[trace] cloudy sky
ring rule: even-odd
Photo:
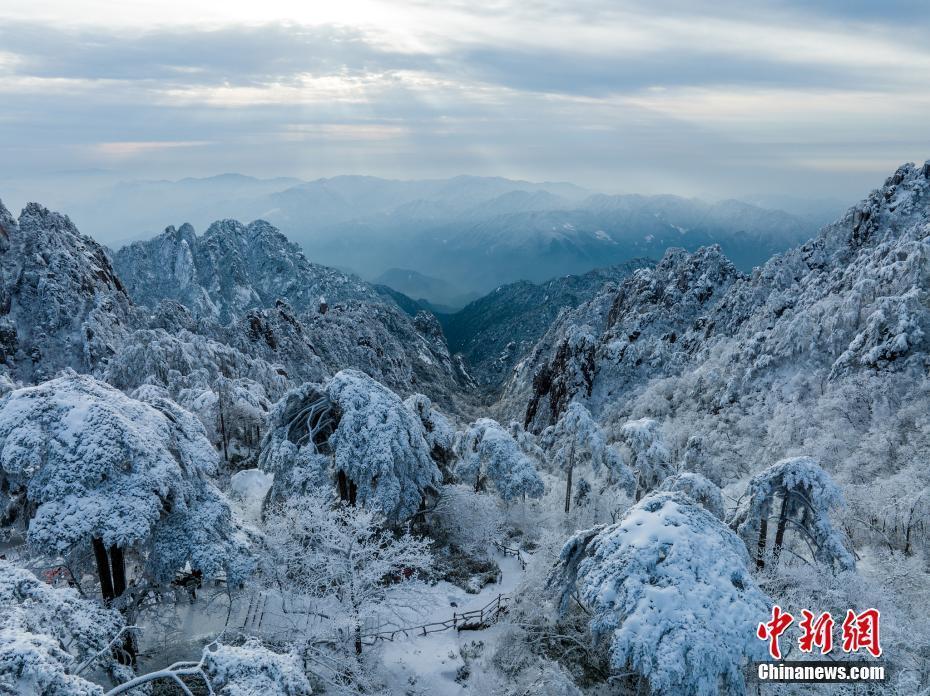
[[[350,172],[412,179],[465,173],[571,181],[605,192],[667,192],[714,197],[770,192],[857,199],[903,161],[930,159],[930,16],[924,0],[879,3],[862,0],[795,2],[652,0],[645,2],[586,0],[301,1],[267,0],[0,0],[0,176],[47,177],[65,172],[102,171],[124,178],[178,178],[234,171],[259,176],[318,177]]]

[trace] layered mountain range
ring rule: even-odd
[[[5,372],[14,380],[33,383],[65,368],[110,375],[126,389],[157,375],[163,384],[206,373],[260,381],[270,399],[286,384],[322,379],[343,367],[358,367],[401,393],[424,392],[451,411],[466,412],[475,399],[500,400],[498,410],[538,430],[555,421],[571,398],[585,400],[596,414],[610,420],[653,409],[657,383],[689,384],[690,395],[711,410],[725,409],[764,385],[779,384],[801,368],[827,382],[867,373],[921,369],[930,322],[925,310],[928,166],[905,165],[870,196],[808,242],[777,255],[750,273],[728,258],[722,245],[667,250],[657,264],[639,259],[621,265],[537,284],[525,281],[503,286],[456,313],[429,312],[423,303],[311,260],[269,222],[217,221],[199,236],[189,224],[111,253],[75,228],[67,217],[30,203],[17,219],[0,207],[0,268],[3,272],[0,344]],[[632,214],[631,201],[600,200],[600,208]],[[540,197],[572,194],[572,190],[536,191]],[[369,196],[387,206],[374,183]],[[680,201],[668,199],[668,210],[678,210]]]
[[[17,220],[0,205],[0,268],[2,272],[0,332],[3,365],[9,378],[27,383],[40,381],[65,368],[109,376],[118,387],[129,389],[152,382],[175,390],[221,377],[259,381],[265,396],[273,398],[288,384],[322,379],[349,365],[362,369],[400,393],[427,392],[453,412],[466,407],[474,386],[460,359],[450,354],[436,318],[425,311],[410,317],[396,303],[356,277],[311,262],[268,223],[217,222],[201,237],[188,225],[123,249],[112,256],[91,238],[81,235],[67,217],[30,203]]]
[[[421,300],[455,309],[503,284],[524,280],[539,283],[564,274],[579,274],[642,257],[659,258],[670,245],[692,250],[716,242],[743,272],[804,240],[842,213],[842,204],[753,197],[754,203],[729,200],[710,202],[674,196],[604,195],[567,184],[464,176],[438,180],[400,181],[360,176],[341,176],[306,182],[290,179],[256,179],[239,175],[225,175],[203,179],[124,182],[70,202],[60,201],[84,229],[93,229],[99,240],[119,242],[148,238],[169,223],[188,222],[201,231],[218,219],[268,220],[316,262],[348,270]]]

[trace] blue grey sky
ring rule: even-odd
[[[858,199],[902,162],[930,159],[930,12],[925,2],[822,2],[551,1],[433,2],[230,0],[81,0],[0,1],[0,177],[40,178],[66,172],[101,171],[118,178],[178,178],[234,171],[257,176],[319,177],[353,172],[397,178],[439,177],[463,173],[543,180],[567,180],[604,192],[674,193],[712,198],[768,193]]]

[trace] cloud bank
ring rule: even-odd
[[[557,2],[425,3],[342,2],[338,7],[293,9],[292,3],[131,3],[128,9],[93,0],[80,5],[41,0],[25,7],[0,9],[0,156],[6,165],[0,177],[41,175],[67,170],[102,169],[124,177],[168,178],[236,171],[262,176],[292,175],[309,178],[349,172],[412,178],[468,173],[569,180],[603,191],[671,192],[715,197],[767,191],[856,198],[901,161],[930,158],[930,49],[925,40],[930,21],[923,3],[826,2],[811,10],[801,2],[719,3],[700,11],[691,2]]]

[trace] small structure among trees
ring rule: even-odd
[[[559,592],[561,612],[567,611],[573,597],[590,613],[589,627],[596,642],[606,641],[611,671],[635,674],[649,685],[647,691],[658,696],[736,694],[745,693],[743,670],[746,660],[764,658],[765,645],[757,639],[754,631],[770,610],[771,601],[757,586],[748,569],[749,557],[743,542],[718,519],[682,492],[656,492],[639,501],[619,523],[578,532],[565,543],[548,585]]]
[[[812,457],[802,456],[780,460],[751,479],[745,495],[729,524],[744,540],[749,548],[754,548],[757,569],[764,569],[769,560],[775,566],[785,546],[785,539],[789,528],[805,542],[814,560],[830,565],[836,564],[842,570],[855,569],[855,559],[846,546],[843,538],[830,519],[830,511],[842,506],[844,502],[840,489]],[[768,552],[769,531],[773,508],[777,503],[778,511],[771,556]]]

